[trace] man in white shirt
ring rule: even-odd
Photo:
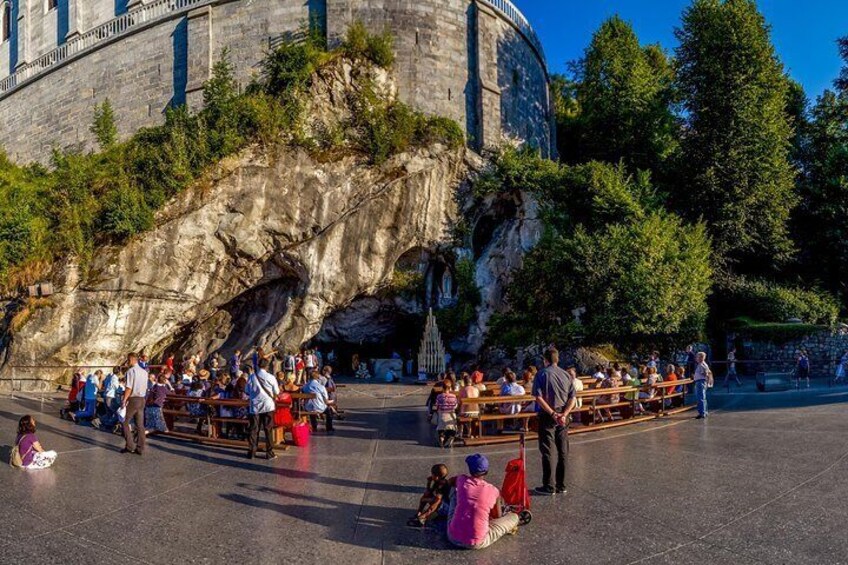
[[[138,366],[138,357],[134,352],[127,355],[127,364],[130,368],[126,371],[126,386],[123,396],[121,405],[126,411],[123,423],[123,429],[126,445],[120,453],[133,453],[141,456],[145,450],[144,417],[145,401],[147,393],[149,377],[147,371]],[[137,446],[129,423],[134,420],[137,439]]]
[[[249,416],[248,459],[253,459],[258,448],[260,426],[264,429],[266,444],[266,459],[271,460],[277,457],[273,449],[273,438],[272,434],[273,418],[276,407],[276,398],[280,393],[279,385],[275,377],[268,373],[269,359],[265,358],[259,358],[257,364],[259,369],[248,378],[245,390],[249,398]]]
[[[697,352],[695,360],[696,364],[693,377],[696,393],[698,415],[696,419],[705,419],[707,416],[707,406],[706,389],[713,386],[713,376],[711,371],[705,360],[707,355],[703,352]]]

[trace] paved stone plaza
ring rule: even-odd
[[[848,505],[848,444],[846,440],[848,388],[819,388],[766,395],[744,389],[731,395],[716,393],[714,405],[720,406],[705,423],[686,416],[574,437],[568,474],[569,492],[565,497],[533,499],[533,523],[481,553],[451,550],[439,529],[411,530],[404,523],[413,511],[430,466],[443,460],[453,472],[462,470],[466,448],[442,451],[432,446],[422,407],[427,390],[414,386],[351,385],[341,397],[349,415],[334,437],[314,436],[310,449],[289,448],[277,461],[246,460],[241,452],[153,438],[144,457],[118,454],[122,439],[57,419],[60,399],[0,398],[0,445],[11,445],[19,416],[36,412],[42,444],[61,453],[53,470],[27,472],[0,466],[0,563],[357,563],[640,563],[848,563]],[[518,451],[513,445],[484,448],[492,463],[491,481],[500,484],[505,463]],[[534,444],[528,453],[531,487],[538,481],[539,463]]]

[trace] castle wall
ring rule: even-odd
[[[111,19],[125,12],[128,5],[128,0],[119,1],[113,0],[67,0],[70,2],[76,4],[79,13],[79,24],[80,32],[84,31],[105,23]]]
[[[379,32],[387,28],[393,30],[397,57],[394,71],[397,78],[400,98],[430,113],[452,118],[467,127],[466,95],[472,87],[469,83],[467,37],[467,26],[470,3],[466,0],[368,0],[360,2],[345,0],[327,0],[328,36],[332,44],[342,39],[350,22],[360,20],[373,32]],[[386,4],[390,4],[392,9],[386,10]]]
[[[0,142],[13,160],[21,162],[33,161],[48,162],[53,147],[66,148],[77,146],[91,149],[93,140],[89,130],[95,105],[108,97],[116,113],[119,136],[126,137],[142,127],[162,123],[164,110],[173,97],[175,70],[172,42],[179,20],[159,25],[97,50],[60,68],[24,87],[14,91],[0,102]]]
[[[331,44],[340,40],[351,21],[362,20],[373,32],[389,28],[395,36],[396,66],[400,98],[423,111],[456,119],[467,131],[472,147],[497,146],[504,135],[528,141],[548,152],[552,146],[547,77],[542,57],[512,23],[500,13],[478,0],[215,0],[104,42],[41,73],[27,83],[0,94],[0,143],[14,160],[48,162],[52,148],[94,147],[89,129],[95,105],[108,97],[114,108],[120,135],[125,138],[140,128],[161,123],[168,104],[188,104],[196,109],[202,101],[202,83],[208,78],[212,64],[227,48],[241,84],[247,84],[259,71],[259,64],[266,50],[287,33],[298,30],[306,21],[317,18],[325,26]],[[59,0],[59,7],[44,14],[44,0],[17,0],[24,12],[12,41],[0,46],[0,57],[8,64],[16,46],[18,59],[25,63],[56,46],[60,30],[69,29],[62,37],[73,37],[109,20],[125,9],[113,0]]]
[[[59,35],[59,12],[64,10],[67,2],[60,2],[59,7],[46,11],[47,3],[43,0],[24,0],[24,4],[28,4],[30,27],[29,49],[33,59],[54,48],[57,44],[57,39]]]

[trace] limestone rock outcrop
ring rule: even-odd
[[[40,308],[8,344],[0,374],[0,386],[29,389],[43,387],[75,365],[114,365],[125,351],[143,349],[153,355],[170,346],[207,351],[247,350],[256,343],[295,348],[318,332],[325,317],[362,296],[372,294],[390,277],[397,259],[409,249],[432,246],[445,239],[448,223],[456,215],[454,191],[463,175],[463,152],[438,145],[395,156],[379,168],[351,155],[329,163],[317,161],[304,150],[284,148],[269,151],[252,148],[222,163],[211,182],[200,183],[176,198],[161,213],[156,228],[118,249],[103,249],[84,270],[69,262],[55,282],[58,291],[52,298],[53,308]],[[35,370],[26,366],[55,366]]]

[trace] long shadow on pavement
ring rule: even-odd
[[[391,538],[405,538],[403,525],[413,512],[408,508],[379,506],[340,501],[273,488],[241,483],[240,487],[259,493],[268,494],[296,501],[294,504],[269,501],[238,493],[220,494],[226,500],[256,508],[271,510],[298,520],[302,520],[327,528],[327,537],[335,541],[372,549],[381,550],[392,549],[398,545]],[[443,533],[436,529],[409,531],[420,543],[424,534],[427,549],[449,549],[450,547],[444,539]],[[422,546],[410,540],[399,540],[401,545]]]

